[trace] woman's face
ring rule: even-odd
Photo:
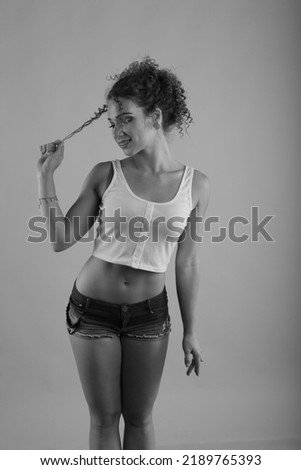
[[[116,142],[126,155],[131,156],[143,151],[151,150],[156,133],[153,125],[153,121],[151,117],[146,116],[144,110],[129,99],[123,98],[119,98],[119,102],[121,103],[121,107],[118,103],[111,99],[108,102],[108,119],[113,132],[113,136]]]

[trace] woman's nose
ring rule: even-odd
[[[121,124],[116,124],[114,128],[114,137],[117,138],[121,136],[123,136],[124,132],[123,129],[123,125]]]

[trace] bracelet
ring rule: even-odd
[[[43,202],[45,202],[47,204],[54,202],[58,202],[58,199],[56,195],[52,197],[48,197],[40,198],[39,197],[38,204],[39,210]]]

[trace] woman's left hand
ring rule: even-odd
[[[184,358],[185,366],[188,368],[186,374],[189,376],[193,370],[197,376],[199,376],[200,364],[203,360],[201,356],[199,342],[194,334],[184,334],[182,345],[184,352],[185,356]]]

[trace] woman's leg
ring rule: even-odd
[[[123,449],[155,449],[155,441],[154,430],[152,420],[152,410],[158,391],[165,361],[168,343],[168,335],[166,335],[154,340],[147,340],[124,337],[121,338],[122,348],[122,411],[125,422],[124,441]]]
[[[90,413],[90,430],[89,449],[121,449],[121,445],[119,431],[119,424],[121,412],[121,345],[119,337],[94,339],[70,335],[70,339],[78,370],[82,386],[89,409]]]

